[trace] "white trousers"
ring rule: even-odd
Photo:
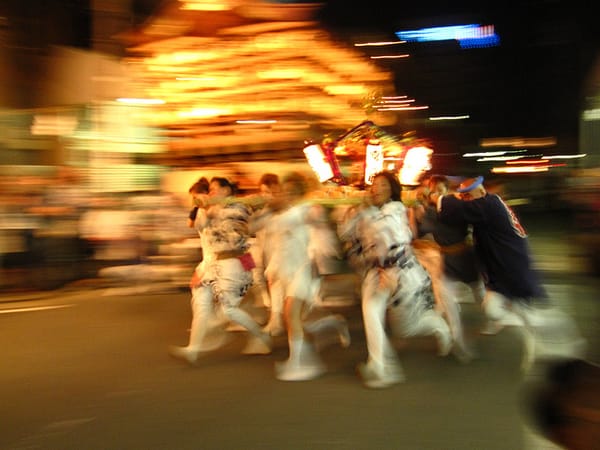
[[[450,278],[442,274],[440,286],[440,300],[443,305],[444,313],[450,327],[454,341],[463,348],[466,348],[466,345],[460,312],[460,308],[458,292],[466,283]],[[467,285],[470,289],[476,304],[482,305],[484,300],[486,291],[482,280],[478,280]]]
[[[466,286],[473,298],[472,302],[478,305],[482,305],[486,294],[485,286],[482,279],[470,283],[466,283],[444,275],[442,278],[442,284],[445,296],[452,299],[457,303],[462,303],[471,302],[471,300],[463,299],[460,294],[464,287]]]
[[[368,270],[363,280],[362,289],[362,310],[368,353],[368,364],[375,373],[382,375],[393,370],[399,363],[396,351],[389,339],[386,330],[386,313],[389,312],[390,327],[393,333],[406,337],[439,333],[449,333],[448,326],[441,316],[433,307],[431,282],[427,273],[423,267],[415,262],[411,267],[403,268],[395,267],[384,269],[375,268]],[[390,288],[385,279],[394,280],[397,284]]]
[[[192,298],[191,302],[192,312],[192,321],[188,348],[195,351],[200,351],[203,347],[206,334],[209,330],[209,325],[215,314],[215,306],[219,305],[229,320],[240,325],[245,328],[252,334],[259,337],[263,335],[259,324],[247,313],[239,307],[244,295],[252,282],[252,273],[244,269],[240,261],[236,257],[228,259],[211,261],[207,266],[200,286],[192,288]]]
[[[495,320],[505,320],[508,315],[512,314],[518,317],[522,322],[522,327],[524,342],[522,369],[528,371],[537,360],[546,360],[578,358],[584,358],[586,349],[586,341],[581,335],[575,321],[569,315],[555,307],[548,305],[539,306],[521,301],[508,299],[497,292],[487,290],[484,311],[489,318]]]

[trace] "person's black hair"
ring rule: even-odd
[[[238,191],[238,189],[237,185],[226,178],[225,177],[221,177],[215,176],[210,181],[210,183],[216,182],[217,183],[222,187],[227,187],[231,190],[231,195],[236,195]]]
[[[447,177],[443,175],[433,175],[428,178],[427,183],[428,187],[430,188],[435,185],[441,183],[448,189],[449,189],[449,181]]]
[[[284,176],[282,180],[282,184],[292,184],[294,193],[299,196],[304,196],[308,191],[308,184],[305,176],[298,172],[294,171],[288,173]]]
[[[381,171],[373,176],[373,180],[378,177],[384,177],[389,182],[391,190],[391,200],[396,201],[401,201],[401,196],[402,188],[400,183],[397,177],[393,172],[387,171]]]
[[[259,186],[264,185],[268,186],[269,187],[275,186],[279,184],[279,179],[278,175],[271,173],[264,173],[260,178],[259,182]]]
[[[209,191],[209,182],[207,178],[206,177],[202,177],[198,180],[190,187],[188,192],[191,194],[207,194]]]

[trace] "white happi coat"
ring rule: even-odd
[[[400,201],[391,201],[379,207],[371,206],[358,211],[355,215],[342,222],[337,229],[342,241],[351,242],[353,264],[363,276],[363,284],[373,286],[378,283],[382,270],[387,277],[395,281],[396,285],[388,300],[388,306],[402,303],[405,308],[412,304],[408,316],[419,315],[423,310],[433,308],[433,297],[431,293],[431,281],[427,273],[414,256],[411,245],[412,235],[405,206]]]
[[[243,266],[242,262],[236,257],[218,259],[216,255],[220,252],[225,252],[229,251],[242,253],[248,251],[249,247],[248,223],[250,211],[246,205],[234,202],[229,204],[212,206],[207,210],[205,223],[199,226],[199,230],[203,249],[203,260],[196,268],[196,274],[204,286],[210,286],[216,299],[223,301],[226,297],[229,302],[238,303],[252,284],[252,272]]]

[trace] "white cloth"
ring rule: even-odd
[[[203,260],[197,265],[196,270],[197,277],[201,280],[202,285],[211,287],[214,296],[218,301],[223,302],[230,306],[237,306],[251,285],[253,280],[252,272],[245,269],[238,258],[217,259],[217,252],[234,251],[243,252],[249,250],[248,222],[250,211],[246,206],[240,203],[229,203],[225,205],[214,205],[207,210],[206,215],[202,214],[201,220],[197,219],[203,252]]]
[[[347,215],[338,225],[338,236],[351,247],[350,254],[351,263],[360,271],[374,265],[383,266],[386,258],[393,256],[403,248],[408,248],[412,239],[412,233],[409,226],[407,211],[404,205],[397,201],[392,201],[385,204],[380,208],[373,206],[358,210],[349,210]]]
[[[308,203],[300,203],[285,210],[273,217],[269,234],[269,246],[272,250],[267,265],[265,273],[269,280],[279,280],[282,284],[286,297],[294,297],[309,303],[314,303],[320,289],[321,279],[317,270],[317,261],[321,258],[337,252],[337,237],[334,231],[326,228],[325,223],[317,208]]]

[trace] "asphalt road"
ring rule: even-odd
[[[467,334],[480,357],[466,366],[450,357],[438,357],[433,339],[421,338],[394,341],[407,376],[406,382],[385,390],[364,389],[355,372],[355,366],[367,357],[359,305],[355,302],[335,303],[335,293],[350,301],[348,287],[328,283],[328,307],[348,318],[353,343],[345,350],[334,344],[321,352],[329,371],[318,379],[305,382],[285,382],[274,379],[274,363],[287,357],[286,339],[278,338],[272,356],[249,356],[239,354],[247,339],[243,332],[232,332],[232,340],[224,347],[202,358],[197,367],[190,367],[168,356],[168,346],[186,344],[191,316],[188,293],[165,285],[139,282],[108,288],[88,283],[51,292],[0,296],[0,450],[49,449],[54,450],[107,449],[295,449],[526,450],[554,449],[532,429],[523,401],[524,383],[532,380],[519,369],[522,352],[520,330],[510,327],[493,337],[478,334],[483,318],[476,304],[463,304],[463,319]],[[600,363],[600,324],[599,280],[589,275],[570,240],[546,221],[531,234],[530,242],[548,292],[555,303],[574,318],[588,343],[588,360]],[[255,307],[250,295],[246,306],[258,317],[265,317],[265,311]]]
[[[348,317],[353,342],[347,350],[334,345],[322,351],[329,371],[319,379],[306,382],[281,382],[274,378],[274,362],[288,357],[285,339],[278,339],[273,355],[251,356],[239,354],[247,335],[233,331],[233,340],[220,350],[205,356],[197,367],[190,367],[168,356],[168,346],[186,344],[190,315],[188,293],[178,290],[127,294],[105,289],[88,289],[80,291],[67,290],[35,300],[0,304],[0,339],[2,358],[0,377],[0,449],[407,449],[476,449],[495,450],[544,448],[531,443],[532,435],[525,427],[528,417],[523,411],[521,391],[524,377],[520,370],[521,344],[518,329],[507,328],[494,337],[478,335],[482,317],[476,305],[463,304],[463,315],[468,335],[479,352],[479,358],[466,366],[449,357],[438,357],[433,339],[423,338],[395,341],[407,376],[406,383],[384,390],[364,389],[355,373],[355,366],[367,357],[358,304],[338,304],[331,308]],[[597,281],[586,277],[554,275],[546,285],[561,307],[575,317],[590,345],[590,360],[600,361],[598,323],[600,316]],[[250,299],[248,305],[259,317],[264,311],[254,308]]]

